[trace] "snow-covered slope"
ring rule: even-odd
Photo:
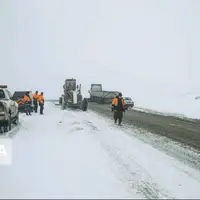
[[[114,126],[112,121],[103,118],[91,112],[68,111],[64,111],[50,103],[45,105],[45,115],[41,116],[35,114],[31,117],[21,116],[21,124],[20,129],[13,138],[13,156],[12,165],[8,166],[1,166],[0,171],[1,182],[0,183],[0,198],[146,198],[200,198],[200,172],[192,168],[187,165],[187,160],[183,160],[185,164],[157,149],[139,139],[126,129],[121,129]],[[190,158],[195,157],[195,161],[197,161],[195,154],[186,149],[182,149],[185,155],[191,155]],[[172,145],[169,141],[166,145]]]
[[[165,115],[173,115],[183,117],[187,117],[195,119],[200,119],[200,99],[195,99],[195,94],[189,94],[191,95],[184,94],[180,94],[180,95],[176,94],[173,95],[169,94],[169,95],[161,93],[162,94],[155,94],[147,95],[149,94],[143,95],[144,94],[137,95],[133,95],[133,99],[135,102],[136,110],[141,110],[147,112],[164,114]]]

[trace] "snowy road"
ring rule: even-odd
[[[167,116],[167,113],[165,113],[165,117],[163,114],[159,113],[144,111],[130,110],[132,111],[125,112],[123,121],[134,126],[139,127],[156,134],[174,139],[176,141],[181,142],[188,145],[192,147],[194,147],[200,150],[200,120],[182,119],[175,117],[171,116]],[[112,113],[110,108],[109,105],[105,104],[99,104],[91,102],[89,104],[89,108],[96,112],[100,114],[104,114],[105,116],[112,117],[113,113]]]
[[[94,113],[86,112],[63,111],[49,103],[45,108],[45,116],[34,115],[30,117],[22,116],[20,129],[13,138],[13,156],[12,165],[8,166],[0,166],[0,198],[153,198],[200,198],[200,172],[184,163],[172,157],[131,135],[127,133],[122,129],[114,126],[113,124]],[[198,154],[195,159],[199,159]]]

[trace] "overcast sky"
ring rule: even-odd
[[[143,92],[160,88],[165,91],[168,88],[180,90],[186,89],[189,90],[199,89],[200,82],[199,78],[200,66],[199,56],[200,40],[200,0],[165,0],[0,0],[0,69],[1,79],[0,84],[8,84],[12,91],[16,89],[29,90],[36,90],[43,91],[46,97],[56,97],[60,96],[62,92],[62,86],[66,78],[77,78],[78,83],[82,84],[84,91],[88,91],[91,83],[102,83],[105,90],[110,89],[123,91],[128,95],[134,95],[134,90]]]

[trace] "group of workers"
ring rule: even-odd
[[[127,111],[126,110],[124,106],[125,104],[124,100],[122,96],[122,93],[120,93],[113,99],[112,104],[112,112],[114,112],[114,123],[116,124],[118,119],[118,124],[120,127],[122,122],[123,116],[123,112]],[[34,112],[37,113],[38,107],[38,103],[40,107],[40,114],[43,115],[44,105],[44,98],[43,93],[42,91],[40,95],[38,95],[38,91],[36,91],[33,96],[33,98]],[[32,102],[31,98],[29,94],[29,92],[26,92],[24,96],[24,102],[26,105],[25,109],[26,113],[26,115],[31,115],[31,106]]]
[[[38,107],[39,104],[40,108],[40,114],[43,115],[44,105],[44,96],[42,91],[41,94],[38,95],[38,91],[36,91],[33,96],[33,100],[34,112],[37,113]],[[29,92],[26,92],[24,96],[25,110],[27,116],[31,115],[31,110],[32,100],[29,94]]]
[[[122,96],[122,93],[120,93],[113,99],[112,104],[112,112],[114,112],[114,123],[116,124],[118,119],[118,124],[120,127],[122,122],[123,116],[123,112],[127,111],[126,110],[124,106],[125,104],[124,100]],[[43,115],[44,105],[44,98],[43,93],[42,91],[40,95],[38,95],[38,91],[36,91],[33,96],[33,98],[34,112],[37,113],[38,107],[38,103],[40,107],[40,114]],[[31,106],[32,102],[31,98],[29,94],[29,92],[26,92],[24,96],[24,102],[26,105],[25,109],[26,115],[31,115]]]
[[[125,104],[124,100],[122,96],[122,93],[120,93],[113,99],[112,104],[112,112],[114,112],[114,121],[116,125],[118,119],[118,125],[121,126],[122,124],[121,125],[123,117],[123,112],[127,111],[126,110],[124,106]]]

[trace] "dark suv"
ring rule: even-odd
[[[25,93],[28,92],[30,93],[30,97],[32,98],[32,95],[30,91],[15,91],[12,97],[12,101],[13,100],[18,103],[18,111],[21,112],[25,112],[25,105],[23,100],[24,98]],[[31,112],[33,112],[33,101],[31,107]]]

